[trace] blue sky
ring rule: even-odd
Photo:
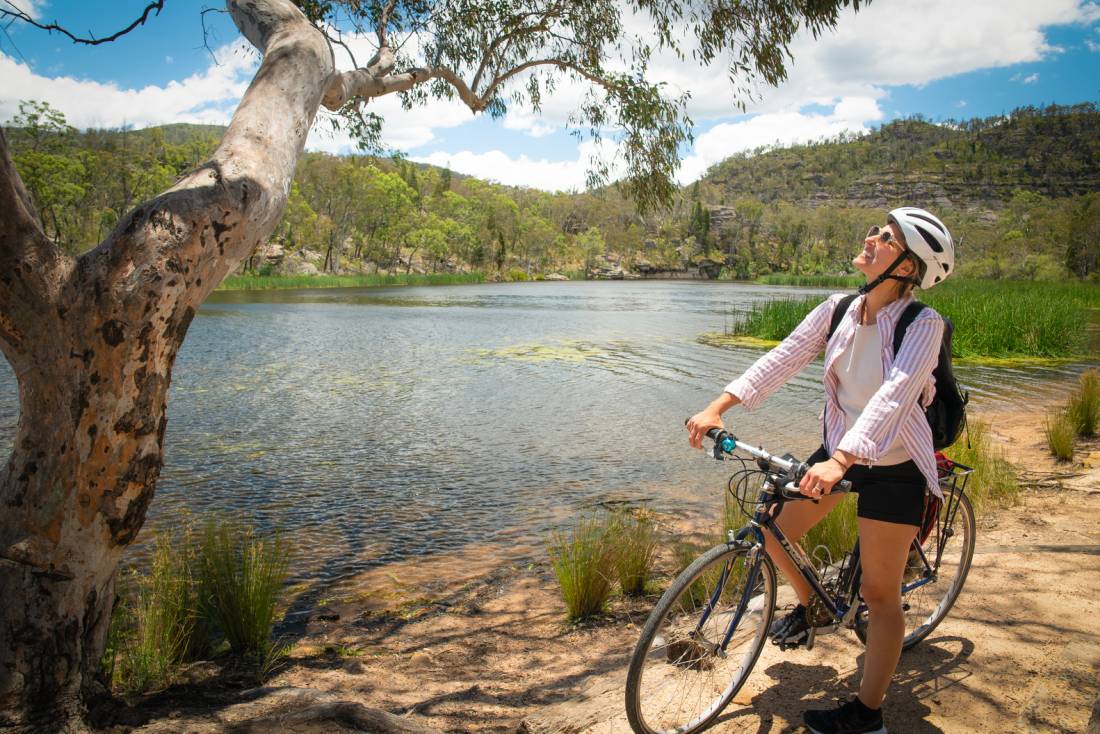
[[[699,69],[662,54],[655,58],[651,73],[674,89],[691,92],[696,144],[685,151],[680,180],[691,181],[724,157],[765,144],[797,142],[848,131],[864,131],[895,118],[920,113],[935,120],[1000,114],[1022,105],[1100,101],[1100,4],[1092,0],[877,0],[859,13],[844,13],[836,31],[816,40],[804,35],[794,39],[789,80],[777,88],[762,89],[746,114],[738,114],[723,68]],[[46,99],[79,127],[145,126],[175,121],[226,123],[255,67],[256,57],[224,12],[207,12],[205,40],[199,2],[169,0],[159,17],[114,43],[89,48],[17,23],[0,36],[0,121],[11,118],[21,98]],[[477,117],[456,103],[437,103],[408,113],[393,98],[376,99],[371,105],[386,118],[386,140],[410,157],[508,183],[558,189],[580,188],[592,148],[567,133],[566,119],[584,90],[579,84],[566,84],[545,105],[541,117],[515,109],[503,121]],[[68,0],[15,0],[44,22],[57,20],[72,30],[107,35],[138,16],[145,1],[75,2]],[[351,150],[347,139],[313,133],[308,147],[338,152]]]

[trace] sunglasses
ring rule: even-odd
[[[869,228],[866,238],[875,237],[881,242],[885,244],[896,244],[900,247],[900,243],[894,238],[891,230],[885,227],[881,227],[876,225]]]

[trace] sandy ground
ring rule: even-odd
[[[298,706],[304,688],[322,691],[322,699],[360,702],[445,731],[506,732],[516,731],[629,732],[623,712],[622,685],[626,662],[652,601],[613,601],[609,615],[598,623],[576,627],[563,625],[563,608],[548,567],[482,569],[474,558],[469,565],[480,579],[408,598],[395,609],[399,594],[386,595],[391,611],[377,602],[328,609],[308,621],[286,667],[261,689],[241,692],[240,685],[215,679],[162,693],[132,711],[123,729],[145,732],[211,732],[274,707]],[[979,520],[977,549],[966,587],[948,619],[922,645],[904,654],[887,698],[886,715],[890,732],[1091,732],[1100,727],[1100,605],[1100,441],[1080,446],[1077,465],[1055,465],[1042,445],[1041,416],[1027,413],[984,414],[1017,461],[1032,468],[1020,505],[991,512]],[[820,638],[813,651],[782,652],[768,644],[747,684],[712,732],[797,732],[803,709],[856,692],[863,648],[850,631]],[[422,567],[386,572],[406,585],[432,570]]]

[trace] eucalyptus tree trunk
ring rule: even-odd
[[[13,451],[0,476],[0,728],[27,731],[59,731],[79,727],[82,699],[95,687],[114,600],[114,579],[119,558],[141,529],[162,466],[167,396],[174,360],[199,305],[209,292],[274,229],[285,205],[294,168],[333,67],[331,51],[321,35],[289,1],[229,3],[238,27],[264,54],[264,60],[213,157],[161,195],[132,211],[103,243],[77,259],[63,254],[44,233],[0,131],[0,345],[18,380],[20,411]]]

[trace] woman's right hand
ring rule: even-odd
[[[721,414],[709,407],[690,418],[687,422],[686,427],[689,433],[689,442],[692,447],[702,449],[702,441],[708,430],[716,427],[723,430],[724,425],[721,419]]]

